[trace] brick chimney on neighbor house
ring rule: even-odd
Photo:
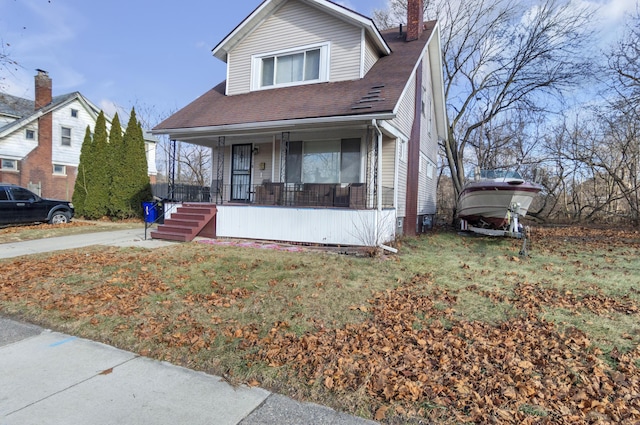
[[[20,185],[26,187],[31,183],[41,185],[41,194],[46,197],[55,197],[56,194],[53,189],[53,175],[52,154],[53,132],[52,112],[50,111],[38,118],[37,141],[37,146],[25,157],[21,160],[20,181]],[[38,69],[35,78],[35,102],[34,106],[36,111],[50,104],[52,100],[52,81],[47,72]]]
[[[38,74],[35,77],[35,109],[37,110],[49,104],[52,100],[52,81],[47,72],[41,69],[37,69]]]
[[[424,23],[423,0],[409,0],[407,6],[407,30],[406,41],[413,41],[419,39],[423,31],[424,27]]]

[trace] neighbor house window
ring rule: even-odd
[[[27,129],[25,135],[26,139],[29,140],[34,140],[35,138],[35,131],[33,130]]]
[[[328,58],[329,44],[324,44],[304,47],[296,50],[281,51],[253,57],[253,89],[267,88],[300,84],[304,83],[326,81],[328,80]]]
[[[53,166],[53,174],[60,175],[66,175],[66,167],[65,165],[55,164]]]
[[[71,117],[76,118],[78,117],[78,110],[74,109],[71,109]]]
[[[327,184],[340,183],[360,183],[361,164],[360,139],[347,139],[327,141],[289,142],[286,166],[286,182],[291,183],[323,183]]]
[[[17,171],[17,161],[12,159],[2,159],[1,162],[2,169],[5,171]]]
[[[71,146],[71,128],[66,127],[62,127],[61,130],[61,145],[64,146]]]

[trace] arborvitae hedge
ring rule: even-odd
[[[84,139],[81,150],[74,191],[72,198],[76,215],[85,216],[85,203],[88,191],[89,191],[90,178],[89,174],[92,167],[87,167],[86,164],[90,164],[94,161],[91,159],[93,143],[89,126],[87,126]]]
[[[109,136],[107,138],[106,120],[102,111],[98,116],[93,138],[88,127],[82,148],[73,200],[77,215],[92,219],[96,219],[106,216],[116,218],[141,217],[143,213],[141,203],[152,199],[142,128],[138,122],[133,108],[124,136],[118,115],[113,119]]]
[[[142,128],[136,117],[135,109],[132,108],[128,124],[124,136],[124,142],[125,154],[124,159],[125,167],[128,180],[125,186],[127,190],[126,197],[129,201],[130,210],[137,216],[142,216],[141,202],[152,200],[152,192],[148,172],[144,139]]]

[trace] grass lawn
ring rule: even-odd
[[[71,334],[97,340],[151,357],[222,376],[231,382],[258,385],[295,398],[313,401],[389,424],[414,423],[637,423],[640,419],[640,232],[575,228],[534,228],[528,258],[518,257],[521,241],[457,235],[453,232],[441,231],[400,241],[400,254],[371,259],[316,251],[297,252],[192,243],[149,251],[136,248],[94,248],[0,261],[0,312]]]
[[[99,232],[112,230],[136,228],[144,228],[144,223],[140,220],[130,220],[121,222],[101,221],[74,220],[65,224],[45,224],[21,225],[0,227],[0,244],[25,241],[46,238],[93,232]]]

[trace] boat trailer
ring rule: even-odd
[[[529,226],[522,226],[519,221],[519,205],[516,203],[512,203],[507,211],[507,217],[509,225],[509,229],[492,229],[473,226],[468,224],[467,220],[461,219],[460,222],[460,231],[471,232],[487,236],[510,237],[524,240],[519,254],[522,256],[528,256],[527,243],[530,231]]]

